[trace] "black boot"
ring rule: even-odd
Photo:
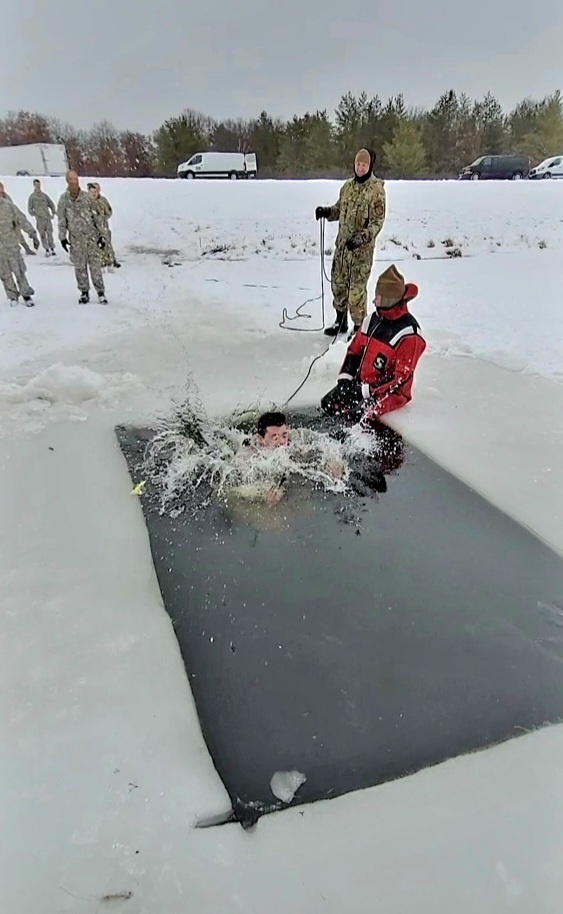
[[[350,333],[348,336],[348,341],[351,341],[355,335],[360,329],[361,328],[361,324],[354,324]]]
[[[87,292],[82,292],[79,299],[79,304],[85,304],[89,302],[89,293]]]
[[[325,335],[334,337],[340,334],[346,333],[348,328],[348,317],[346,311],[337,311],[335,323],[330,327],[326,328],[324,331]]]

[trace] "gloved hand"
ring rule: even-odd
[[[100,237],[97,242],[97,245],[100,250],[104,250],[106,246],[106,243],[103,237]]]
[[[356,250],[364,244],[364,239],[361,233],[356,233],[349,238],[346,243],[346,248],[350,251]]]
[[[330,207],[317,206],[315,212],[315,217],[317,221],[323,218],[328,218],[331,212]]]
[[[360,404],[362,399],[361,388],[357,380],[342,379],[337,382],[337,395],[341,408],[348,410]]]
[[[68,239],[64,238],[66,239],[61,240],[61,245],[65,251],[65,252],[69,253],[69,243]]]
[[[33,245],[35,250],[38,250],[40,245],[39,239],[37,235],[34,235],[32,239]]]

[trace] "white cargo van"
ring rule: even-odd
[[[542,161],[539,165],[532,169],[528,175],[529,179],[536,179],[563,178],[563,155],[554,157],[553,156]]]
[[[61,144],[38,143],[7,146],[0,147],[0,175],[7,176],[27,175],[34,176],[64,176],[69,168],[65,146]]]
[[[205,178],[228,178],[233,180],[256,177],[257,171],[257,159],[254,153],[203,152],[195,154],[187,161],[180,164],[177,169],[177,176],[184,179]]]

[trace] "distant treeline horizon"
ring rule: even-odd
[[[217,121],[190,107],[166,121],[151,134],[116,129],[111,123],[102,120],[86,131],[36,112],[10,111],[0,121],[0,146],[28,143],[63,143],[71,166],[80,173],[102,177],[175,177],[178,164],[197,152],[214,151],[256,152],[260,177],[344,177],[350,173],[355,152],[364,145],[374,150],[377,156],[376,173],[388,178],[454,177],[477,157],[486,154],[519,154],[529,156],[536,163],[549,156],[563,154],[563,99],[559,90],[540,100],[525,98],[512,110],[507,112],[489,91],[480,101],[448,89],[430,109],[407,107],[402,93],[385,100],[365,93],[343,95],[332,117],[324,110],[295,116],[288,120],[273,117],[264,111],[256,118]]]

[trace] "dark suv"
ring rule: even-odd
[[[531,167],[531,161],[528,157],[512,155],[491,155],[479,157],[470,165],[464,168],[459,176],[461,180],[511,179],[516,180],[527,177]]]

